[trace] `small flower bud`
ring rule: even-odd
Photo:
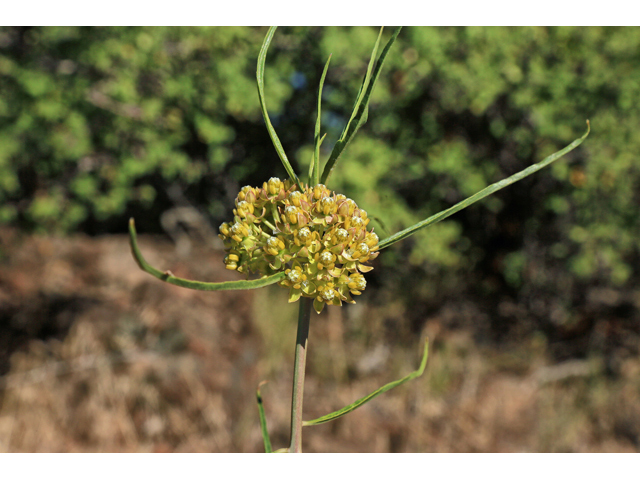
[[[366,238],[365,243],[366,243],[368,247],[372,248],[378,244],[379,240],[379,238],[377,234],[373,232],[371,232],[366,235]]]
[[[237,262],[239,261],[239,257],[235,254],[230,254],[225,257],[224,261],[225,265],[225,268],[229,270],[236,270],[238,267]]]
[[[360,243],[357,248],[358,253],[363,256],[368,254],[370,250],[368,246],[364,243]]]
[[[270,195],[275,195],[279,192],[282,187],[283,189],[283,184],[281,180],[277,177],[273,177],[269,179],[267,186],[267,190]]]
[[[323,253],[320,258],[323,263],[327,264],[331,262],[333,258],[333,255],[329,252],[323,252]]]
[[[248,228],[242,223],[237,222],[231,227],[230,231],[232,235],[232,238],[238,242],[241,242],[244,238],[248,236],[249,232]]]
[[[271,255],[275,256],[279,254],[279,253],[285,246],[283,241],[276,237],[270,237],[267,241],[267,245],[264,250]]]
[[[307,240],[311,238],[311,232],[309,228],[305,227],[302,227],[298,232],[298,237],[302,242],[306,242]]]
[[[248,214],[253,214],[254,210],[254,206],[248,202],[244,200],[239,202],[236,209],[237,213],[241,218],[245,218]]]
[[[328,195],[328,191],[326,186],[322,184],[317,184],[317,185],[313,187],[313,199],[318,200],[323,197]]]
[[[347,198],[347,199],[340,203],[338,209],[338,214],[343,216],[348,217],[352,216],[354,211],[355,211],[356,205],[354,201],[350,199]]]
[[[326,289],[322,291],[321,295],[323,299],[327,302],[331,302],[334,298],[335,297],[335,293],[334,290],[330,289]]]
[[[289,196],[289,200],[291,204],[297,207],[300,207],[301,200],[302,194],[298,191],[292,191]]]
[[[316,260],[320,269],[325,268],[333,268],[336,257],[331,251],[325,250],[321,255],[316,254]]]
[[[322,212],[325,215],[330,215],[335,213],[336,209],[335,204],[335,200],[330,197],[323,197],[318,204],[318,210]]]
[[[288,274],[287,276],[290,281],[294,283],[296,283],[300,280],[301,276],[301,274],[299,270],[291,270]]]
[[[355,294],[360,294],[359,292],[364,290],[366,287],[366,281],[362,275],[358,273],[350,275],[349,282],[347,285],[351,291]]]
[[[230,236],[230,225],[227,223],[222,223],[219,228],[220,233],[226,237]]]
[[[336,231],[335,236],[337,242],[342,243],[346,242],[348,239],[349,235],[348,231],[342,228],[341,228]]]
[[[350,227],[354,227],[357,229],[364,227],[364,222],[361,217],[353,216],[350,220]]]
[[[238,195],[238,200],[241,201],[246,201],[252,204],[254,201],[255,203],[256,195],[253,187],[249,186],[244,186],[241,190]]]
[[[298,210],[294,205],[293,207],[292,205],[285,208],[285,215],[288,220],[290,224],[296,224],[298,220]]]

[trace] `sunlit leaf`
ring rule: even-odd
[[[583,136],[575,140],[569,145],[563,149],[547,157],[543,160],[507,178],[493,184],[453,206],[434,215],[414,225],[383,240],[379,244],[379,248],[382,249],[404,239],[413,234],[417,231],[440,221],[484,198],[536,172],[555,161],[581,144],[590,133],[590,125],[587,119],[587,131]]]
[[[270,27],[265,38],[259,54],[256,74],[259,98],[261,109],[266,126],[274,146],[290,179],[297,184],[302,191],[302,186],[291,165],[285,153],[281,143],[271,123],[268,113],[264,96],[264,71],[267,52],[277,27]]]
[[[341,409],[313,420],[305,421],[303,422],[303,426],[309,426],[323,424],[341,417],[356,409],[377,396],[385,392],[403,384],[413,379],[422,375],[427,363],[429,342],[426,338],[424,351],[419,368],[406,376],[398,380],[389,383],[351,404]]]
[[[314,148],[312,160],[309,173],[309,183],[312,185],[318,184],[320,175],[319,162],[320,146],[324,137],[320,138],[321,118],[321,111],[322,91],[329,64],[332,56],[330,54],[325,66],[321,78],[319,86],[318,95],[317,117],[316,121],[314,139]]]
[[[272,453],[272,447],[268,432],[266,418],[260,388],[260,386],[267,382],[262,382],[258,388],[256,393],[258,406],[260,423],[263,440],[265,449],[265,453]]]
[[[175,276],[170,272],[163,272],[149,265],[143,257],[140,251],[137,241],[137,234],[133,218],[131,218],[129,223],[130,243],[132,253],[137,263],[142,270],[163,281],[171,284],[186,288],[205,291],[238,290],[254,289],[259,288],[276,283],[286,277],[284,272],[254,280],[248,280],[221,282],[202,282],[184,279]]]
[[[372,69],[380,42],[383,29],[382,27],[373,50],[366,74],[357,97],[351,117],[344,129],[339,139],[336,143],[324,168],[322,175],[320,179],[320,183],[326,184],[335,166],[337,161],[346,147],[362,125],[366,122],[368,115],[368,107],[369,101],[377,80],[380,74],[384,61],[391,47],[395,41],[402,27],[398,27],[393,33],[391,37],[385,46],[373,70]]]

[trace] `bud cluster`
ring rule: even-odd
[[[314,308],[319,314],[325,304],[342,305],[343,301],[355,303],[351,295],[360,295],[367,285],[362,274],[373,269],[364,264],[378,256],[378,235],[366,229],[369,222],[366,211],[359,209],[354,201],[329,190],[321,184],[299,190],[298,186],[287,180],[283,181],[274,177],[260,187],[243,186],[237,197],[234,211],[234,222],[220,225],[220,236],[224,241],[226,253],[225,264],[227,269],[248,273],[259,273],[267,276],[284,270],[286,277],[279,284],[289,290],[289,302],[296,302],[301,296],[314,298]]]

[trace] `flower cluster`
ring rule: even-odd
[[[369,222],[366,211],[359,209],[355,202],[341,194],[337,194],[321,184],[311,187],[305,186],[302,192],[291,181],[272,178],[261,187],[244,186],[236,198],[233,223],[223,223],[220,227],[220,236],[223,240],[227,254],[225,258],[226,269],[269,275],[283,271],[287,275],[280,285],[289,289],[289,302],[296,302],[301,296],[314,298],[314,308],[319,314],[325,304],[342,305],[343,301],[355,303],[351,295],[360,295],[367,285],[362,274],[373,269],[365,263],[378,256],[378,235],[366,229]]]

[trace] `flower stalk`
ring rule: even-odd
[[[299,307],[297,334],[295,352],[292,396],[291,419],[291,430],[290,445],[288,451],[290,453],[302,453],[302,438],[301,440],[303,421],[302,422],[303,399],[306,360],[310,319],[311,315],[312,299],[308,298],[303,298]]]

